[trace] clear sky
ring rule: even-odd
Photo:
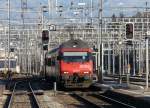
[[[148,0],[103,0],[104,2],[104,14],[108,16],[113,14],[114,13],[122,12],[127,15],[131,15],[138,11],[142,11],[145,9],[139,8],[117,8],[119,9],[113,7],[144,7],[146,6],[146,2],[147,2],[147,6],[150,7],[150,1]],[[114,8],[111,8],[112,7]]]
[[[80,12],[78,12],[74,10],[70,10],[71,5],[75,7],[76,5],[77,7],[78,3],[85,3],[86,6],[84,7],[90,7],[92,6],[93,10],[92,9],[87,9],[84,10],[84,15],[85,13],[88,17],[89,16],[91,15],[91,10],[92,10],[92,14],[94,17],[94,15],[96,16],[98,15],[99,3],[100,0],[49,0],[50,1],[50,5],[51,15],[49,16],[58,16],[61,14],[58,12],[56,12],[56,6],[63,6],[63,11],[62,15],[67,16],[65,17],[71,16],[72,17],[76,16],[73,14],[78,13],[80,13],[79,17],[82,17],[83,15],[80,9]],[[145,7],[146,1],[148,1],[148,7],[150,7],[150,0],[103,0],[103,15],[106,16],[112,16],[113,12],[114,13],[117,15],[119,15],[120,12],[122,12],[126,15],[131,15],[136,14],[134,13],[138,11],[142,11],[145,9],[139,8],[117,8],[120,7]],[[31,12],[37,10],[35,11],[40,11],[40,6],[44,5],[48,6],[48,0],[31,0],[27,0],[27,5],[28,7]],[[7,1],[9,0],[0,0],[0,15],[0,19],[6,19],[7,17],[7,10],[2,10],[1,8],[5,8],[7,9]],[[10,0],[11,2],[11,8],[17,10],[21,9],[21,0]],[[11,19],[20,18],[21,18],[21,15],[19,13],[11,12]],[[30,13],[25,15],[27,16],[25,17],[38,17],[38,14]],[[92,5],[91,4],[92,2]]]

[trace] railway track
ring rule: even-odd
[[[135,76],[137,77],[130,77],[129,82],[129,84],[140,86],[141,86],[145,87],[146,85],[146,78],[142,77],[144,78],[139,77]],[[118,76],[112,77],[112,76],[108,78],[112,78],[108,80],[114,81],[119,80],[119,77]],[[122,79],[122,83],[127,83],[126,78],[127,80],[126,76],[123,76]],[[107,78],[106,81],[108,81]],[[118,79],[115,79],[116,78]],[[150,80],[149,81],[150,83]],[[149,85],[150,87],[150,84]]]
[[[109,97],[102,94],[95,94],[95,93],[93,94],[89,93],[91,94],[85,93],[76,93],[72,94],[72,96],[79,100],[80,101],[81,101],[89,105],[90,107],[91,108],[136,108],[136,107],[129,104],[124,103],[122,102]]]
[[[131,81],[135,82],[133,81],[138,82],[145,82],[146,81],[146,77],[145,76],[141,77],[143,76],[131,76],[129,77],[130,81]],[[107,78],[112,78],[109,80],[114,80],[114,79],[118,80],[120,77],[119,75],[114,75],[116,76],[109,75],[111,76],[107,76]],[[127,76],[126,75],[122,75],[121,78],[123,79],[121,80],[126,81],[127,77],[126,79]],[[106,80],[107,80],[107,79],[106,78]],[[150,81],[150,80],[149,79],[149,81]]]
[[[33,90],[31,85],[30,82],[16,82],[15,84],[9,100],[8,103],[8,104],[7,108],[40,108],[40,105],[34,92],[34,90]]]

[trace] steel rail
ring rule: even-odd
[[[33,101],[34,101],[36,106],[34,107],[36,108],[40,108],[40,103],[38,101],[38,99],[37,99],[33,89],[32,88],[30,81],[29,83],[29,87],[33,96]]]
[[[37,99],[33,89],[32,88],[30,81],[28,84],[29,88],[30,91],[33,98],[32,98],[34,102],[35,107],[34,105],[35,108],[40,108],[40,103],[39,105],[38,99]],[[22,82],[20,81],[18,82],[16,82],[13,88],[13,90],[11,94],[10,101],[9,99],[8,107],[6,108],[11,108],[13,103],[13,101],[15,94],[16,88],[18,83]]]
[[[95,108],[102,108],[102,106],[100,106],[92,102],[80,95],[75,93],[71,94],[71,96],[72,96],[79,99],[79,101],[81,101],[89,105],[94,107]]]
[[[111,98],[100,94],[99,96],[98,94],[98,96],[108,100],[115,103],[119,104],[128,108],[136,108],[136,107],[122,102]]]
[[[14,86],[13,91],[11,94],[11,97],[9,101],[8,108],[11,108],[13,101],[14,96],[16,87],[19,82],[16,82]]]
[[[114,105],[118,106],[116,105],[121,106],[128,108],[136,108],[136,107],[122,102],[111,98],[100,94],[91,94],[93,95],[89,95],[103,101],[107,103],[114,103],[112,105],[116,106]],[[96,104],[97,103],[92,102],[87,99],[85,99],[87,98],[78,94],[75,93],[71,96],[74,96],[84,102],[93,106],[95,107],[93,108],[101,108],[104,107]],[[100,99],[101,96],[102,99]]]

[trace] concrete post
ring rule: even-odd
[[[121,50],[120,48],[119,60],[119,84],[123,83],[122,82],[122,73],[121,70],[122,72],[121,61],[121,53],[122,55]]]
[[[149,86],[149,81],[148,83],[149,77],[148,79],[149,75],[149,54],[148,49],[149,51],[148,43],[149,45],[148,40],[147,38],[146,41],[146,85],[145,90],[148,90]]]
[[[57,84],[58,83],[54,82],[54,96],[56,96],[57,88]]]
[[[133,76],[135,76],[135,71],[136,61],[135,57],[136,59],[135,50],[135,42],[133,45]]]

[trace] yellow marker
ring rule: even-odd
[[[128,65],[128,69],[132,68],[131,67],[129,63]]]
[[[130,68],[131,68],[130,64],[128,64],[128,73],[130,73]]]

